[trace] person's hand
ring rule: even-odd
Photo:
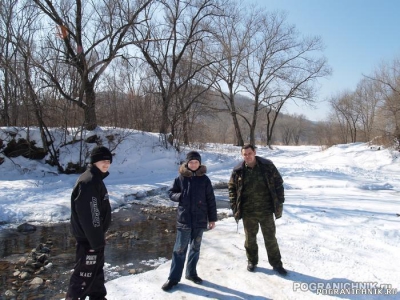
[[[216,224],[215,226],[215,222],[209,222],[209,227],[208,225],[209,230],[213,230],[211,229],[215,228]]]
[[[240,217],[239,212],[236,212],[234,215],[235,220],[238,221],[240,220]]]

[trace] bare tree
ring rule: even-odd
[[[258,119],[258,112],[262,109],[268,109],[268,145],[271,146],[271,140],[276,121],[283,106],[289,100],[299,100],[308,103],[313,103],[315,96],[315,84],[318,79],[329,75],[331,71],[328,66],[325,58],[314,56],[323,49],[320,37],[300,38],[294,26],[287,25],[285,14],[271,13],[264,13],[257,33],[252,40],[249,49],[250,53],[246,58],[246,80],[244,84],[247,91],[252,97],[254,104],[250,120],[246,120],[250,127],[250,142],[255,144],[255,132]]]
[[[154,76],[157,80],[159,85],[158,94],[162,102],[161,115],[161,119],[159,131],[166,147],[168,146],[168,131],[170,123],[170,117],[171,103],[176,100],[180,91],[186,87],[196,74],[202,71],[206,66],[204,60],[207,53],[203,51],[208,41],[214,19],[221,14],[220,1],[216,0],[189,0],[185,1],[177,0],[164,0],[159,2],[161,6],[153,10],[148,9],[146,12],[147,18],[146,24],[142,25],[137,32],[137,38],[146,41],[136,45],[145,61],[149,64]],[[197,60],[198,62],[192,64],[192,68],[184,76],[178,77],[178,72],[180,65],[186,63],[185,54],[195,48],[196,50],[196,56],[192,57],[192,61]]]
[[[295,145],[299,145],[299,143],[304,133],[305,129],[305,121],[307,120],[305,116],[302,114],[298,115],[294,115],[294,124],[295,124],[293,132],[293,140],[295,144]]]
[[[197,54],[199,44],[194,47],[190,44],[176,71],[176,82],[180,83],[186,81],[187,78],[191,76],[191,78],[180,90],[176,95],[174,100],[171,106],[174,107],[171,111],[170,123],[171,133],[174,137],[177,149],[179,149],[179,145],[182,141],[185,145],[189,145],[192,140],[193,125],[198,117],[207,115],[211,107],[208,95],[213,81],[204,80],[204,77],[210,78],[210,74],[206,74],[208,68],[201,69],[203,68],[197,64],[201,63],[208,65],[209,61],[204,59],[198,59]],[[182,133],[181,138],[177,133],[178,131]],[[198,72],[193,71],[197,69],[202,70]],[[202,52],[207,50],[201,50]]]
[[[17,4],[18,0],[5,0],[1,2],[0,13],[0,78],[1,82],[0,87],[0,124],[7,126],[14,126],[18,123],[19,109],[19,104],[22,98],[23,87],[18,79],[22,72],[20,61],[17,50],[17,46],[21,38],[22,33],[24,29],[24,21],[20,18],[18,13],[20,8]]]
[[[244,61],[248,53],[251,37],[255,34],[258,23],[259,14],[256,9],[249,9],[242,7],[236,2],[231,1],[225,8],[226,16],[218,19],[216,24],[215,37],[216,41],[212,55],[216,57],[217,64],[212,65],[212,72],[217,78],[214,85],[214,89],[218,92],[231,116],[235,131],[236,139],[235,144],[241,146],[245,143],[244,142],[238,119],[238,115],[242,114],[237,106],[236,101],[237,95],[244,91],[242,84],[244,79]]]
[[[350,138],[350,142],[353,143],[357,141],[357,124],[360,117],[360,113],[356,105],[354,93],[348,91],[341,93],[338,97],[334,97],[329,101],[336,114],[337,119],[341,126],[341,130],[343,135],[343,142],[347,143],[349,136]]]
[[[327,121],[322,122],[318,122],[315,126],[315,128],[314,133],[319,145],[323,147],[329,147],[335,144],[342,142],[340,138],[340,133],[338,134],[340,131],[338,127],[338,124],[334,115],[333,115],[329,117]]]
[[[282,139],[283,144],[285,145],[289,145],[293,137],[295,127],[293,121],[288,119],[286,119],[286,120],[280,123],[280,128]]]
[[[136,60],[115,59],[110,65],[107,71],[99,82],[96,113],[102,125],[130,128],[146,131],[152,131],[158,128],[155,124],[157,119],[158,104],[145,89],[147,89],[147,84],[151,85],[150,91],[154,91],[156,83],[147,80],[147,76],[148,65],[139,65],[140,61]]]
[[[375,128],[374,127],[376,116],[377,111],[381,102],[382,104],[382,99],[380,96],[379,91],[375,82],[365,78],[361,80],[357,86],[354,96],[355,98],[355,106],[358,110],[360,116],[359,121],[365,137],[364,136],[365,141],[370,141],[372,137],[372,133]]]
[[[388,128],[399,144],[400,142],[400,59],[395,59],[391,64],[387,64],[383,65],[376,71],[374,76],[369,78],[373,80],[378,84],[378,88],[384,103],[383,102],[382,109],[392,125]]]
[[[93,130],[97,127],[96,108],[96,98],[95,87],[98,80],[113,59],[124,54],[121,52],[129,46],[140,42],[131,33],[131,29],[142,22],[140,18],[143,10],[151,4],[152,0],[144,0],[126,1],[122,0],[110,1],[103,0],[93,1],[70,0],[56,3],[50,0],[34,0],[34,2],[48,19],[50,28],[55,28],[57,32],[53,30],[48,30],[42,52],[43,56],[50,57],[44,64],[40,65],[50,88],[59,90],[65,99],[76,104],[84,110],[86,129]],[[71,72],[54,72],[55,61],[67,65],[75,72],[75,76],[71,78]],[[66,88],[66,75],[74,84],[73,88]]]
[[[53,138],[46,125],[42,107],[42,97],[43,93],[38,82],[39,69],[32,63],[35,59],[36,37],[35,33],[40,29],[37,22],[38,11],[29,3],[22,1],[17,6],[17,2],[13,2],[9,1],[6,10],[9,9],[9,15],[14,20],[9,20],[13,25],[8,32],[7,36],[9,44],[13,47],[15,64],[4,64],[7,71],[7,76],[14,77],[15,82],[21,91],[20,100],[26,110],[23,122],[28,129],[32,125],[37,125],[40,130],[43,147],[42,156],[50,152],[50,162],[60,167],[58,162],[56,150],[53,144]],[[28,145],[28,155],[31,156],[32,151],[30,143]],[[6,80],[6,84],[10,84],[10,80]],[[27,134],[28,138],[29,142],[29,134]]]

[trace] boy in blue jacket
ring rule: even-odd
[[[201,156],[197,151],[192,151],[187,154],[185,163],[180,166],[179,171],[180,175],[175,179],[173,185],[169,191],[169,196],[172,201],[178,202],[177,215],[177,234],[172,257],[172,262],[169,276],[167,282],[161,287],[165,291],[172,289],[181,279],[185,262],[188,246],[190,245],[185,277],[195,283],[202,284],[202,279],[198,276],[196,268],[199,259],[201,242],[204,230],[215,228],[215,223],[217,220],[217,214],[215,198],[212,185],[210,180],[206,175],[206,166],[201,165]]]

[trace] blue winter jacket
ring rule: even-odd
[[[201,165],[197,171],[193,172],[187,168],[185,164],[182,164],[179,169],[180,174],[174,181],[173,185],[169,190],[169,196],[171,200],[179,203],[177,211],[177,228],[186,229],[207,228],[208,222],[213,222],[217,221],[217,214],[215,198],[212,185],[210,179],[205,175],[207,166]]]

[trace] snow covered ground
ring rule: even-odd
[[[284,266],[289,272],[289,276],[281,277],[274,273],[268,263],[261,232],[258,236],[260,261],[256,273],[249,273],[246,269],[243,226],[241,221],[238,229],[232,217],[219,221],[215,229],[205,233],[197,272],[204,281],[202,285],[197,285],[183,278],[179,285],[169,292],[162,291],[161,286],[167,279],[171,262],[158,258],[153,258],[161,264],[157,269],[141,274],[121,277],[107,282],[108,299],[315,299],[400,299],[400,277],[399,267],[400,255],[400,153],[384,149],[378,150],[362,143],[334,146],[325,150],[316,146],[276,146],[274,151],[262,146],[257,149],[257,154],[272,160],[280,171],[285,181],[285,201],[283,217],[277,221],[277,237],[281,250]],[[3,227],[15,226],[25,222],[56,222],[69,220],[69,196],[78,175],[56,175],[55,169],[38,162],[17,158],[12,161],[7,158],[0,168],[0,222],[6,223]],[[158,146],[158,135],[132,131],[114,151],[115,156],[106,182],[114,209],[133,201],[156,205],[173,206],[172,202],[159,197],[144,197],[149,191],[153,193],[170,185],[177,174],[178,164],[187,151],[180,154]],[[240,148],[228,145],[207,145],[200,151],[210,179],[215,183],[228,181],[232,169],[240,160]],[[62,155],[65,163],[76,158],[78,148],[71,145]],[[388,292],[398,295],[383,295]]]

